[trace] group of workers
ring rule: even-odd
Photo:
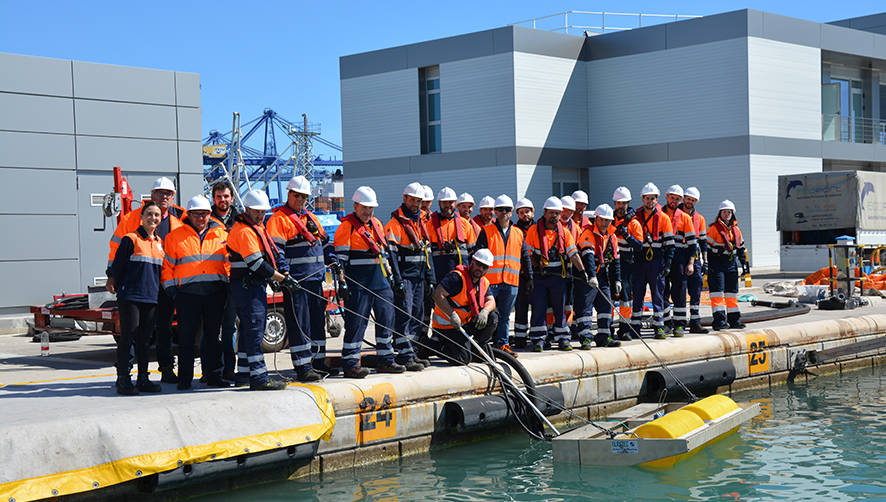
[[[522,197],[516,204],[506,195],[482,197],[475,217],[473,196],[444,187],[436,195],[438,209],[432,212],[433,190],[415,181],[404,188],[401,203],[384,225],[374,214],[379,204],[374,189],[363,185],[353,193],[353,212],[344,217],[332,240],[306,205],[311,189],[308,179],[296,175],[287,184],[287,201],[266,217],[271,207],[266,193],[252,190],[243,197],[243,214],[235,210],[232,186],[224,181],[212,186],[212,202],[200,194],[189,199],[184,210],[171,204],[176,188],[167,177],[156,180],[149,201],[122,219],[111,241],[107,288],[117,293],[121,327],[117,353],[117,392],[127,395],[161,391],[147,373],[149,338],[155,329],[161,382],[176,383],[181,390],[192,387],[194,359],[198,344],[204,382],[210,386],[248,385],[253,390],[281,390],[287,383],[268,375],[261,348],[267,313],[267,286],[282,291],[291,360],[298,380],[307,383],[340,372],[326,364],[324,276],[330,268],[344,312],[344,335],[341,360],[344,378],[364,378],[370,371],[360,363],[368,322],[374,322],[375,371],[389,374],[424,370],[432,354],[456,364],[471,362],[471,339],[480,344],[488,343],[516,357],[513,348],[540,352],[554,343],[559,350],[571,350],[574,338],[582,348],[619,346],[620,341],[639,338],[647,288],[652,300],[652,329],[655,338],[708,332],[701,326],[699,308],[704,274],[708,275],[714,329],[743,328],[737,303],[739,271],[748,274],[748,264],[732,201],[724,200],[711,226],[695,209],[700,190],[672,185],[665,193],[665,205],[659,205],[660,190],[651,182],[641,189],[642,206],[632,209],[630,189],[616,188],[612,205],[601,204],[591,213],[587,194],[579,189],[570,196],[547,198],[537,221],[532,201]],[[171,330],[173,311],[178,319],[178,375],[174,371]],[[138,371],[136,385],[130,379],[130,350],[134,345]],[[514,330],[510,337],[510,315],[514,311]]]

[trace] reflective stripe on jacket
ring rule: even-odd
[[[463,326],[473,319],[470,308],[470,300],[467,292],[472,289],[477,293],[477,304],[481,310],[485,304],[489,283],[488,279],[483,275],[476,287],[465,279],[465,274],[460,273],[459,268],[464,268],[464,266],[460,266],[448,273],[454,273],[460,276],[462,283],[462,288],[458,293],[447,298],[454,313],[458,316]],[[439,307],[435,305],[433,311],[432,320],[434,329],[452,329],[452,325],[450,319]]]
[[[521,257],[524,240],[523,232],[512,224],[509,230],[507,243],[505,243],[497,222],[485,226],[482,231],[485,235],[488,248],[494,258],[493,266],[489,268],[485,276],[491,285],[503,283],[515,286],[519,286],[519,276],[521,269]]]
[[[228,234],[223,225],[214,220],[210,220],[202,241],[195,228],[186,223],[169,234],[165,241],[165,256],[162,272],[163,288],[176,287],[179,291],[189,286],[210,283],[227,283],[230,270],[226,246]]]

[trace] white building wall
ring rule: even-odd
[[[749,251],[752,255],[752,262],[755,267],[780,267],[780,240],[776,225],[776,218],[778,203],[778,176],[822,171],[822,160],[818,158],[788,157],[781,156],[750,155],[750,190],[753,203],[749,229],[747,223],[743,223],[742,227],[745,233],[753,236],[755,244]]]
[[[515,128],[514,115],[514,53],[504,53],[495,55],[440,64],[442,152],[462,151],[514,145]],[[417,103],[419,99],[415,86],[413,94]]]
[[[345,156],[344,160],[349,162],[420,154],[418,78],[418,68],[402,70],[341,80],[342,140]]]
[[[782,137],[818,140],[822,139],[821,120],[821,49],[750,37],[748,42],[749,127],[751,135]]]
[[[517,199],[513,199],[515,204],[519,198],[525,197],[531,200],[536,210],[536,214],[540,214],[544,201],[551,196],[552,178],[552,168],[548,166],[525,165],[521,164],[516,167],[516,191]]]
[[[584,149],[588,148],[588,100],[586,63],[570,59],[517,52],[514,56],[514,82],[516,129],[516,144],[521,146]]]
[[[748,134],[748,93],[747,38],[735,39],[627,56],[588,62],[589,142],[591,149],[743,135]]]

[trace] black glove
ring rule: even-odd
[[[405,286],[402,279],[395,279],[393,283],[393,291],[395,299],[402,301],[405,297],[406,293]]]
[[[271,281],[268,281],[268,285],[273,292],[280,292],[282,289],[281,284],[277,281],[273,280],[269,280]]]
[[[707,262],[704,262],[701,269],[701,274],[703,275],[707,275],[709,272],[709,267]]]
[[[669,276],[670,270],[670,264],[665,264],[660,272],[659,277],[661,279],[665,279]]]
[[[748,263],[742,263],[742,275],[745,276],[750,275],[750,268]]]
[[[626,230],[626,225],[620,225],[616,227],[616,231],[615,232],[617,236],[622,238],[623,239],[627,239],[628,235],[627,228]]]
[[[435,282],[431,281],[426,281],[425,284],[425,291],[424,289],[425,298],[430,298],[433,294],[437,286]]]
[[[301,287],[298,281],[294,279],[291,275],[287,275],[282,282],[281,285],[287,289],[292,293],[301,288]]]
[[[348,301],[349,295],[349,289],[345,281],[338,281],[338,296],[343,304]]]
[[[533,276],[529,276],[529,277],[526,283],[526,291],[528,295],[531,295],[534,290],[534,281]]]

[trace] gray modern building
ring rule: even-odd
[[[161,175],[170,176],[179,188],[177,197],[182,201],[203,190],[202,171],[200,90],[198,74],[136,68],[0,53],[0,171],[6,194],[0,199],[0,225],[4,238],[0,254],[0,313],[23,311],[29,305],[48,303],[53,294],[85,292],[88,285],[104,283],[109,239],[117,223],[115,218],[104,219],[101,207],[102,197],[113,190],[112,167],[121,166],[137,197],[148,197],[152,181]]]
[[[778,175],[843,169],[884,170],[886,162],[886,62],[886,14],[823,24],[751,10],[743,10],[597,36],[578,36],[513,26],[342,57],[340,67],[346,198],[359,185],[373,185],[381,199],[382,218],[399,203],[403,186],[416,179],[437,189],[445,185],[478,195],[503,193],[531,198],[538,207],[546,197],[586,189],[593,204],[609,202],[614,188],[626,184],[638,200],[641,186],[651,180],[663,190],[669,185],[696,186],[701,190],[700,210],[711,220],[721,199],[734,200],[755,267],[779,267],[782,239],[775,227]]]

